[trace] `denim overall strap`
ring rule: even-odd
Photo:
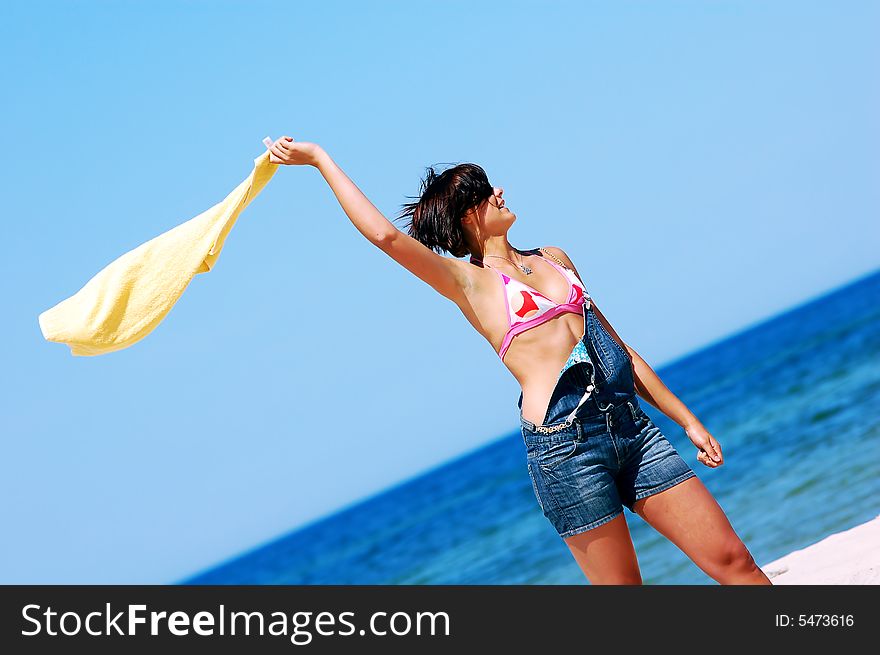
[[[550,400],[542,424],[537,426],[520,415],[524,428],[541,434],[549,434],[569,429],[578,419],[578,413],[585,420],[591,418],[612,422],[615,408],[635,401],[634,375],[630,356],[601,324],[591,306],[584,306],[584,334],[581,340],[591,361],[575,364],[560,374]],[[592,400],[585,409],[588,400]]]
[[[521,421],[526,428],[541,434],[551,434],[568,429],[574,424],[578,413],[584,405],[592,396],[597,387],[596,381],[595,352],[590,343],[590,337],[588,317],[589,300],[584,306],[583,314],[584,322],[584,332],[581,341],[586,347],[590,361],[582,364],[590,371],[588,378],[582,371],[582,366],[574,365],[568,369],[561,372],[557,379],[542,425],[538,426],[524,418],[520,411]],[[563,421],[547,424],[551,414],[556,415],[561,408],[570,405],[572,397],[572,391],[582,384],[586,381],[583,392],[576,404],[572,407]],[[521,407],[522,393],[517,404]]]

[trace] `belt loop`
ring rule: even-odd
[[[627,401],[627,404],[630,410],[630,411],[633,421],[637,421],[637,417],[635,409],[631,401]]]
[[[577,435],[576,440],[580,442],[581,441],[583,440],[582,433],[582,425],[580,420],[576,419],[575,419],[574,423],[575,423]]]

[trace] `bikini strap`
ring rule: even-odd
[[[543,253],[550,256],[553,259],[560,264],[565,268],[568,269],[568,266],[557,257],[550,252],[544,249],[546,248],[542,247],[541,247],[537,249],[539,250]]]
[[[547,263],[552,265],[567,277],[566,270],[575,281],[576,279],[583,289],[586,296],[589,297],[589,293],[587,291],[583,282],[573,269],[569,268],[566,264],[562,262],[550,252],[540,248],[541,251],[560,262],[561,266],[554,264],[550,259],[544,259]]]

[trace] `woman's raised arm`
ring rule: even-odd
[[[282,137],[270,147],[270,162],[291,165],[311,165],[318,169],[334,193],[340,205],[352,223],[364,237],[445,297],[459,304],[465,297],[464,289],[470,284],[470,273],[465,262],[440,255],[410,236],[402,232],[381,213],[327,153],[317,143],[297,142],[289,137]]]

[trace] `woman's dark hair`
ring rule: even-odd
[[[426,179],[422,180],[419,199],[415,202],[405,204],[397,218],[411,217],[406,229],[410,236],[435,251],[447,251],[457,258],[470,253],[461,224],[461,218],[472,208],[478,205],[495,193],[483,168],[476,164],[465,163],[456,165],[438,174],[433,167],[428,167]]]

